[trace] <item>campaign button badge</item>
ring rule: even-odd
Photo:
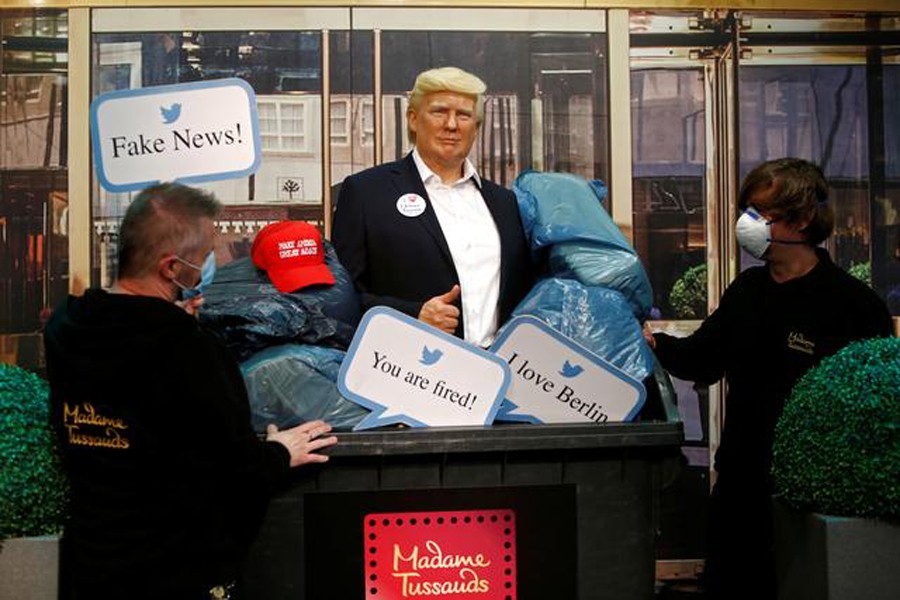
[[[398,212],[404,216],[409,217],[416,217],[420,215],[425,211],[426,205],[425,199],[421,196],[415,193],[409,193],[400,196],[397,200],[396,204]]]

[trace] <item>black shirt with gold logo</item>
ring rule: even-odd
[[[54,313],[46,328],[45,341],[53,417],[61,441],[71,484],[70,521],[65,530],[67,579],[94,596],[125,598],[139,589],[144,596],[189,597],[236,577],[241,559],[259,526],[268,498],[289,472],[289,454],[280,444],[260,442],[251,428],[247,397],[238,366],[226,349],[177,306],[159,299],[89,290],[83,297],[72,297]]]

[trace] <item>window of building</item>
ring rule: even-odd
[[[343,98],[339,99],[332,99],[330,102],[331,115],[330,113],[330,135],[332,144],[344,146],[349,145],[351,132],[351,102],[349,98]]]

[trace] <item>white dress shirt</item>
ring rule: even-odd
[[[463,176],[453,184],[447,185],[424,163],[417,150],[413,150],[413,158],[448,245],[460,282],[465,341],[485,348],[493,342],[498,324],[500,278],[500,238],[493,218],[480,191],[481,181],[472,163],[466,159]]]

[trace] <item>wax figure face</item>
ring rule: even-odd
[[[476,117],[475,100],[470,96],[453,92],[443,91],[424,95],[418,110],[410,108],[407,115],[410,130],[415,133],[416,147],[424,162],[434,171],[445,170],[458,170],[462,175],[461,168],[473,145],[477,134],[478,124]]]

